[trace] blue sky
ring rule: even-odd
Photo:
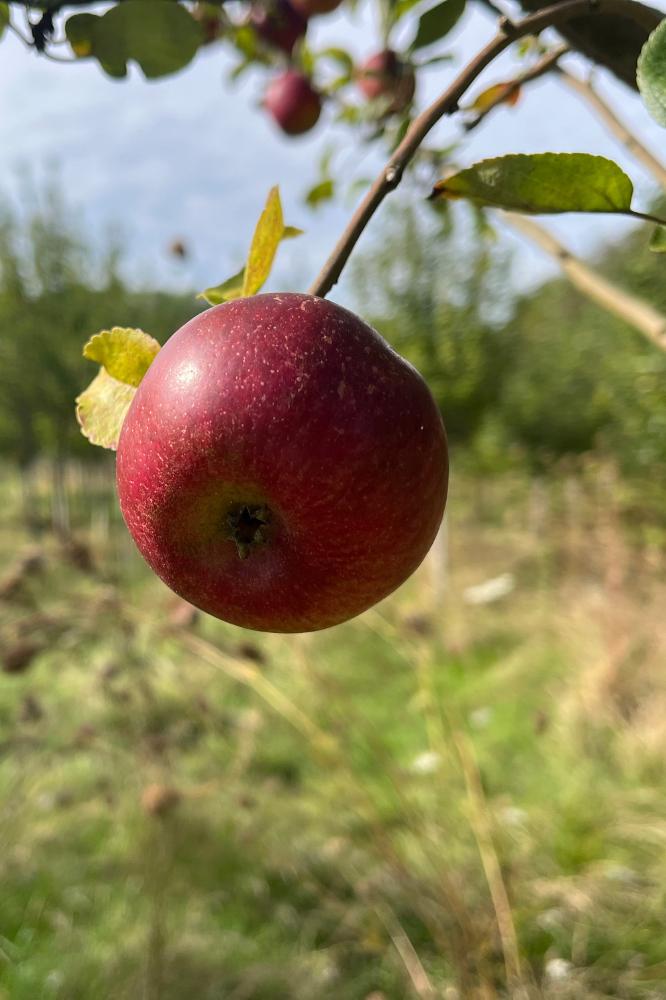
[[[16,39],[5,34],[0,49],[0,191],[14,196],[22,173],[50,172],[57,165],[75,215],[100,234],[109,226],[122,229],[129,250],[128,267],[135,278],[183,287],[204,287],[229,275],[241,264],[255,220],[271,184],[280,184],[287,221],[306,229],[306,236],[285,245],[272,281],[276,287],[304,288],[315,274],[350,214],[351,204],[343,200],[314,214],[304,207],[302,195],[316,177],[318,160],[325,145],[335,143],[344,174],[372,175],[382,163],[374,153],[359,151],[356,138],[324,115],[313,134],[294,140],[284,139],[258,107],[266,75],[252,71],[237,85],[225,80],[231,61],[223,44],[209,47],[181,74],[148,83],[135,68],[126,81],[111,81],[93,61],[64,66],[51,63],[26,50]],[[613,157],[636,181],[636,207],[644,207],[653,188],[644,172],[604,130],[580,100],[550,79],[533,83],[515,109],[500,109],[466,140],[463,162],[508,152],[585,151]],[[493,20],[473,3],[449,43],[457,62],[439,65],[423,76],[417,98],[422,106],[444,87],[459,65],[493,34]],[[624,234],[631,224],[614,218],[567,216],[544,220],[575,252],[590,253]],[[377,48],[363,3],[354,17],[336,15],[313,22],[314,45],[341,43],[361,56]],[[658,153],[666,150],[666,133],[653,123],[636,97],[601,71],[596,83],[636,132]],[[552,272],[552,263],[524,244],[507,236],[516,251],[514,277],[518,285],[530,284]],[[165,251],[173,237],[182,237],[193,252],[186,265],[177,265]],[[508,54],[487,71],[483,81],[488,83],[509,77],[514,63]],[[439,124],[434,139],[443,146],[459,135],[459,126],[450,119]],[[345,299],[344,280],[336,294]]]

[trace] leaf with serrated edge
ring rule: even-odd
[[[666,18],[658,26],[650,35],[642,49],[637,66],[637,85],[649,113],[660,125],[666,126]]]
[[[420,17],[416,35],[411,47],[413,49],[423,48],[441,39],[453,28],[464,12],[465,6],[465,0],[442,0],[444,1],[427,11]]]
[[[479,204],[527,213],[542,214],[569,212],[612,212],[627,213],[630,209],[633,187],[631,180],[614,162],[602,157],[585,154],[547,153],[534,155],[516,154],[484,160],[437,183],[430,197],[466,198]]]
[[[276,185],[270,191],[265,206],[257,223],[248,255],[243,286],[243,296],[249,296],[256,294],[268,278],[275,255],[284,231],[284,222],[279,190]]]
[[[649,247],[650,250],[656,253],[666,253],[666,226],[660,225],[655,227],[650,240]]]
[[[123,422],[136,392],[136,387],[119,381],[109,375],[105,369],[101,368],[98,374],[88,387],[76,400],[76,415],[83,434],[92,444],[116,450]]]
[[[132,386],[138,386],[160,348],[159,342],[139,329],[114,327],[110,330],[102,331],[89,339],[83,350],[84,357],[103,366],[114,379]]]
[[[211,305],[216,305],[239,298],[243,296],[243,286],[245,274],[245,268],[243,268],[220,285],[208,288],[197,295],[197,298],[205,300]]]

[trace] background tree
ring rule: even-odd
[[[71,399],[79,392],[86,375],[86,363],[81,356],[80,345],[95,330],[115,322],[148,327],[163,339],[198,309],[192,296],[177,296],[159,292],[130,290],[118,274],[117,263],[120,250],[113,242],[97,247],[73,226],[66,202],[57,187],[51,187],[36,209],[24,204],[19,211],[5,208],[0,229],[0,325],[4,331],[0,341],[0,450],[25,467],[41,453],[63,460],[71,453],[93,458],[71,417]]]
[[[422,372],[445,416],[448,436],[459,443],[471,443],[485,415],[497,405],[508,355],[501,334],[502,320],[511,309],[511,300],[507,289],[508,261],[494,252],[493,244],[470,235],[469,217],[456,225],[453,219],[416,209],[404,198],[389,214],[378,236],[353,263],[352,272],[355,298],[372,324],[382,331],[395,348]]]

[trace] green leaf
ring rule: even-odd
[[[338,75],[333,79],[329,80],[326,86],[326,92],[331,95],[346,86],[351,82],[354,76],[355,67],[353,58],[345,49],[337,47],[331,47],[320,51],[317,55],[317,60],[328,60],[336,65],[340,69]]]
[[[334,182],[331,178],[327,178],[316,184],[309,189],[305,196],[305,201],[311,208],[315,208],[324,202],[330,200],[334,197],[335,187]]]
[[[65,26],[65,34],[74,54],[79,58],[86,58],[93,54],[95,26],[101,21],[99,16],[89,13],[81,13],[70,16]]]
[[[247,24],[243,24],[236,27],[230,35],[230,39],[237,49],[245,59],[252,61],[256,60],[265,61],[262,57],[262,49],[257,34],[251,26]]]
[[[651,116],[662,126],[666,126],[666,18],[658,26],[650,35],[644,45],[638,60],[637,69],[637,83],[644,102]]]
[[[98,362],[113,378],[130,386],[138,387],[142,379],[160,348],[159,343],[152,337],[138,329],[114,327],[110,330],[102,331],[90,338],[84,347],[83,354],[89,360]]]
[[[345,50],[339,47],[330,47],[323,50],[318,54],[319,58],[326,58],[334,62],[340,67],[347,79],[351,79],[354,69],[354,61],[351,55]]]
[[[183,6],[171,0],[133,0],[113,7],[100,17],[89,14],[77,14],[68,19],[65,30],[72,49],[79,56],[94,55],[108,74],[114,77],[124,77],[127,72],[127,61],[132,60],[138,63],[147,78],[156,78],[178,71],[190,62],[203,41],[202,27]]]
[[[206,301],[211,305],[216,305],[239,298],[243,296],[243,288],[245,276],[245,268],[243,268],[220,285],[208,288],[197,295],[197,297]]]
[[[412,49],[423,48],[437,41],[446,35],[455,25],[465,10],[465,0],[444,0],[441,3],[427,11],[420,17],[415,38],[411,46]]]
[[[257,223],[250,248],[245,271],[242,294],[247,297],[256,294],[268,278],[277,249],[284,233],[284,221],[278,186],[274,186],[270,191],[265,206]]]
[[[660,225],[655,227],[650,240],[649,247],[650,250],[656,253],[666,253],[666,226]]]
[[[393,19],[395,23],[420,2],[420,0],[398,0],[394,3],[393,10]]]
[[[116,450],[123,422],[136,392],[136,388],[115,379],[102,367],[97,376],[84,392],[79,395],[76,401],[76,415],[83,434],[92,444]]]
[[[0,36],[1,38],[5,29],[10,22],[9,8],[7,3],[0,2]]]
[[[466,198],[483,205],[530,213],[595,212],[629,212],[633,190],[632,181],[615,163],[602,157],[586,154],[547,153],[531,155],[514,154],[482,161],[437,183],[430,197]]]
[[[298,44],[298,61],[301,72],[307,77],[311,77],[315,74],[316,56],[303,37]]]

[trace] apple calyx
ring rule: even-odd
[[[270,521],[270,510],[266,505],[248,504],[238,504],[231,508],[227,515],[227,525],[229,529],[228,538],[236,544],[239,559],[246,559],[254,548],[265,544],[268,540],[266,528]]]

